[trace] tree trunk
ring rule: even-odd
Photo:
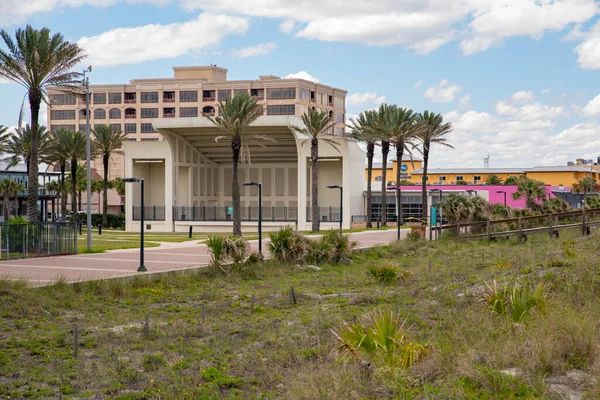
[[[82,191],[78,191],[78,209],[79,211],[83,209],[82,204]]]
[[[366,196],[367,208],[367,217],[366,228],[372,228],[372,174],[375,143],[371,142],[367,143],[367,144],[367,192]]]
[[[38,88],[30,88],[28,96],[30,105],[31,121],[30,125],[31,129],[30,158],[31,162],[28,173],[28,184],[27,215],[28,221],[33,222],[38,220],[38,212],[37,208],[38,198],[38,174],[39,170],[38,161],[39,156],[38,153],[38,136],[35,134],[38,130],[38,123],[41,100],[42,100],[42,91]]]
[[[429,153],[429,143],[423,143],[423,164],[422,187],[422,207],[423,215],[422,217],[426,220],[428,216],[427,188],[427,173]]]
[[[76,182],[77,176],[76,178],[77,172],[76,174],[77,166],[77,159],[72,159],[71,162],[71,178],[72,182],[71,193],[71,210],[73,213],[73,217],[76,217],[77,209],[77,186]]]
[[[61,163],[60,167],[60,171],[61,177],[60,175],[61,183],[61,190],[60,205],[61,209],[60,214],[61,214],[62,222],[65,222],[65,218],[67,211],[67,191],[65,187],[65,177],[66,163]]]
[[[102,224],[105,228],[108,224],[108,216],[107,218],[108,212],[108,177],[109,155],[104,153],[103,157],[104,177],[103,186],[103,211]]]
[[[8,195],[9,194],[5,192],[4,194],[4,198],[5,216],[5,222],[9,221],[10,217],[10,200]]]
[[[232,137],[231,145],[232,149],[233,172],[232,173],[232,194],[233,216],[233,235],[242,236],[241,225],[240,195],[240,188],[238,178],[238,167],[241,148],[241,138],[238,133]]]
[[[319,221],[320,215],[319,209],[318,194],[318,138],[312,138],[311,141],[311,186],[311,200],[312,228],[312,232],[318,232],[320,225]]]
[[[382,198],[381,203],[381,226],[387,226],[387,201],[386,197],[387,187],[387,160],[389,152],[390,144],[388,141],[382,141],[381,145],[382,149],[382,185],[381,194]]]
[[[396,148],[397,167],[396,176],[397,200],[397,224],[402,224],[403,220],[402,212],[401,183],[400,184],[401,178],[401,172],[403,153],[404,149],[404,145],[403,141],[398,141],[395,146]]]

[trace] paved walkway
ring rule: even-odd
[[[13,280],[22,279],[28,280],[32,285],[44,285],[56,281],[59,277],[71,281],[78,281],[129,276],[139,274],[136,271],[139,265],[139,249],[110,250],[104,253],[11,260],[0,262],[0,278]],[[206,266],[209,262],[210,254],[207,246],[194,241],[178,243],[162,243],[160,247],[146,248],[145,253],[145,265],[150,273],[166,272]],[[384,231],[374,231],[355,233],[350,234],[351,239],[357,241],[359,248],[371,247],[382,244],[386,244],[396,240],[397,234],[395,228]],[[257,250],[258,240],[250,241],[252,249]],[[409,230],[403,228],[401,237],[405,237]],[[263,245],[263,253],[267,253],[265,239]]]

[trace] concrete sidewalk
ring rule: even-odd
[[[27,280],[33,285],[43,285],[55,282],[59,277],[71,281],[79,281],[130,276],[140,274],[136,272],[139,265],[139,249],[125,249],[96,254],[82,254],[78,255],[10,260],[0,262],[0,278],[14,280],[22,279]],[[149,273],[158,273],[203,267],[208,264],[210,257],[210,252],[206,245],[198,244],[195,240],[181,243],[163,243],[160,247],[146,248],[145,253],[145,265]],[[359,248],[366,248],[389,243],[396,240],[397,234],[395,229],[381,231],[373,231],[348,234],[351,239],[357,241]],[[249,242],[253,250],[257,249],[258,241],[254,240]],[[263,253],[267,254],[265,238],[263,242]],[[410,230],[402,229],[403,239]]]

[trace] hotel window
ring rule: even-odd
[[[125,111],[124,115],[125,119],[136,119],[137,115],[136,109],[132,108],[126,108]]]
[[[216,91],[214,90],[204,90],[203,93],[203,101],[215,101],[216,97]]]
[[[481,176],[474,176],[474,183],[479,183],[477,182],[481,181]]]
[[[180,91],[180,102],[197,102],[198,100],[198,92],[196,91]]]
[[[176,116],[175,112],[175,108],[163,108],[163,118],[173,118]]]
[[[312,100],[314,96],[313,97],[314,93],[307,89],[300,88],[298,92],[299,100],[306,101]]]
[[[136,103],[136,93],[134,92],[126,92],[124,95],[124,97],[125,103],[129,103],[128,104],[132,103]]]
[[[106,93],[93,93],[93,103],[96,104],[106,104],[107,99],[106,97]]]
[[[141,98],[141,103],[158,103],[158,92],[143,92],[139,94]]]
[[[127,138],[127,141],[137,141],[137,139],[135,138]]]
[[[140,125],[141,129],[140,130],[142,134],[147,133],[155,133],[155,131],[151,123],[143,123]]]
[[[141,118],[158,118],[159,113],[158,112],[158,108],[143,108],[139,111],[141,111]]]
[[[251,96],[255,97],[259,100],[265,99],[264,98],[264,89],[251,89]]]
[[[246,89],[234,89],[234,96],[236,96],[242,94],[247,94],[248,92],[248,90]]]
[[[51,110],[51,120],[74,120],[76,115],[74,110]]]
[[[333,97],[332,95],[328,95],[328,104],[329,106],[333,106]]]
[[[198,117],[198,108],[196,107],[181,107],[180,110],[180,117]]]
[[[381,182],[382,180],[382,176],[376,176],[374,180],[376,181],[374,182]]]
[[[267,115],[295,115],[295,105],[268,105],[267,108]]]
[[[203,114],[207,114],[211,116],[214,116],[215,114],[215,108],[211,106],[205,106],[204,108],[203,106],[202,112]]]
[[[441,176],[440,175],[439,180],[442,184],[445,180],[446,182],[446,176]]]
[[[338,136],[343,136],[344,134],[344,128],[340,127],[335,127],[335,135]]]
[[[296,97],[296,88],[275,88],[271,89],[267,89],[267,99],[270,100],[276,100],[295,99]]]
[[[122,100],[122,98],[121,93],[109,93],[108,96],[109,104],[121,104]]]
[[[121,110],[116,108],[114,108],[109,110],[109,119],[120,119],[121,117]]]
[[[456,176],[456,180],[457,182],[459,181],[463,181],[464,179],[464,177],[462,176]]]
[[[112,123],[111,122],[110,127],[113,129],[118,132],[121,132],[122,130],[121,124]]]
[[[344,121],[344,113],[336,113],[335,116],[335,122],[338,123],[343,123]]]
[[[334,105],[336,109],[344,109],[344,98],[336,97],[335,97],[334,101]]]
[[[220,101],[225,100],[231,98],[231,90],[227,89],[228,90],[218,90],[218,100]]]
[[[86,109],[81,109],[80,112],[80,117],[81,119],[85,119],[86,117],[86,111],[87,113]]]
[[[173,91],[166,91],[164,92],[163,93],[163,103],[171,103],[175,102],[175,92]]]
[[[141,138],[141,141],[159,141],[159,139],[157,138]]]
[[[124,124],[124,133],[129,134],[135,134],[137,131],[137,124],[133,123],[128,123]]]
[[[106,111],[103,109],[95,109],[94,112],[94,119],[106,119]]]
[[[68,94],[52,94],[54,95],[50,95],[50,101],[51,105],[75,105],[76,103],[76,98],[74,95]]]
[[[64,129],[70,131],[75,131],[76,126],[74,125],[51,125],[51,130],[52,132],[56,131],[60,129]]]

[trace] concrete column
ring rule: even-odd
[[[298,201],[297,199],[298,207],[298,230],[305,230],[309,229],[306,221],[307,217],[306,213],[307,201],[307,192],[308,188],[306,187],[307,177],[306,175],[307,171],[307,159],[303,152],[301,147],[298,142],[298,192]]]

